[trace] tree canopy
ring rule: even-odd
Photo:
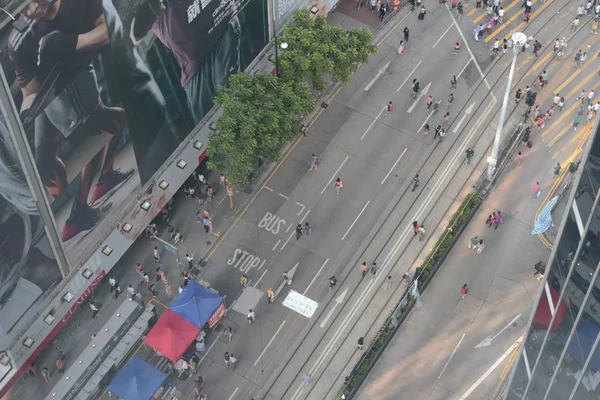
[[[349,83],[359,64],[367,62],[370,55],[377,51],[377,46],[372,44],[373,35],[370,30],[359,28],[348,30],[338,26],[328,24],[326,18],[319,14],[313,19],[308,9],[300,9],[295,11],[291,22],[284,26],[282,40],[288,43],[288,48],[280,54],[280,60],[281,76],[286,79],[293,78],[307,79],[315,89],[321,90],[326,86],[325,77],[330,75],[334,81],[340,81],[345,84]]]
[[[227,84],[222,86],[214,102],[223,108],[223,114],[216,123],[216,132],[210,135],[207,153],[209,158],[207,165],[210,170],[222,172],[237,185],[247,185],[249,176],[257,166],[258,157],[264,156],[272,160],[279,160],[281,145],[299,135],[298,119],[314,110],[315,98],[305,82],[297,80],[282,80],[271,74],[261,73],[254,75],[240,73],[231,76]]]

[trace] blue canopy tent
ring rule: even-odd
[[[110,391],[125,400],[149,400],[161,386],[168,376],[163,374],[152,366],[135,355],[124,368],[119,373],[108,386]]]
[[[569,344],[568,349],[569,354],[578,362],[580,366],[583,366],[591,352],[595,340],[600,332],[600,328],[595,323],[590,320],[584,320],[577,328],[576,335]],[[590,360],[589,369],[596,371],[600,371],[600,353],[596,351]],[[565,344],[568,338],[568,333],[563,340],[563,344]]]
[[[196,326],[202,329],[216,312],[219,311],[218,320],[225,310],[224,301],[224,297],[204,287],[195,281],[191,281],[185,288],[181,294],[174,300],[169,309],[184,319]],[[211,321],[208,326],[214,325]]]

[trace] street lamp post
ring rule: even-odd
[[[501,138],[504,125],[504,121],[509,99],[512,82],[516,65],[517,57],[522,47],[527,41],[527,35],[521,32],[514,32],[511,37],[512,42],[513,58],[507,84],[505,92],[499,120],[497,128],[493,147],[492,154],[487,160],[489,165],[487,175],[489,181],[491,181],[493,176],[499,152]]]
[[[280,75],[279,60],[278,49],[280,45],[282,50],[283,50],[287,49],[288,45],[286,42],[281,42],[279,45],[277,35],[274,36],[275,46],[275,54],[276,72],[276,76],[279,77]]]

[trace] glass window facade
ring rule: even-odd
[[[597,122],[591,134],[592,143],[589,152],[582,160],[574,180],[575,193],[564,193],[573,197],[569,198],[568,212],[546,270],[546,279],[535,307],[535,311],[511,379],[505,392],[505,400],[527,399],[534,400],[600,399],[600,205],[599,200],[600,178],[600,136]]]

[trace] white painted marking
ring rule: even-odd
[[[421,125],[421,128],[419,129],[422,129],[431,117],[435,112],[435,110],[432,110],[429,114],[425,120]]]
[[[335,300],[335,302],[333,306],[330,310],[326,317],[323,319],[320,325],[321,328],[324,328],[327,323],[335,311],[338,306],[343,303],[344,300],[348,289],[346,288]]]
[[[390,61],[388,61],[377,73],[375,77],[370,81],[364,89],[366,91],[368,91],[381,75],[386,71],[390,64]]]
[[[383,107],[377,116],[372,122],[362,136],[360,140],[363,140],[365,136],[366,136],[373,126],[377,121],[383,112],[384,111],[386,110],[386,107]]]
[[[471,63],[472,59],[469,59],[465,65],[461,70],[457,76],[456,75],[457,82],[458,80],[462,74],[466,69],[469,64]]]
[[[344,165],[347,161],[349,157],[350,156],[346,156],[346,157],[327,183],[321,192],[322,195],[330,186],[330,185],[336,177]]]
[[[272,249],[273,252],[277,247],[281,241],[281,239],[279,239]]]
[[[256,366],[273,341],[283,327],[286,321],[287,320],[284,320],[276,332],[273,336],[269,341],[261,353],[258,358],[253,365],[254,366]]]
[[[445,5],[451,17],[451,19],[462,39],[462,42],[467,49],[476,67],[484,81],[488,90],[491,90],[491,87],[484,74],[481,68],[477,62],[475,57],[470,47],[468,42],[465,37],[448,5]],[[492,98],[496,99],[495,98],[492,93]]]
[[[344,315],[346,315],[337,328],[332,337],[323,350],[310,370],[308,375],[316,376],[316,373],[325,361],[329,359],[329,355],[337,342],[346,331],[348,326],[372,291],[375,284],[386,278],[385,270],[391,265],[391,261],[395,256],[409,236],[412,235],[412,226],[408,226],[395,243],[381,265],[381,270],[376,276],[376,278],[369,281],[356,301],[352,303],[350,310]],[[433,199],[435,195],[443,185],[452,168],[460,161],[462,164],[462,159],[466,144],[470,142],[474,134],[479,131],[480,127],[484,120],[495,105],[497,101],[493,98],[489,105],[480,116],[476,123],[443,171],[441,176],[429,192],[427,197],[421,204],[412,220],[419,220]],[[290,400],[295,400],[302,391],[302,385],[299,386]]]
[[[458,123],[455,125],[452,131],[454,133],[459,132],[457,131],[461,128],[460,127],[467,117],[467,116],[471,114],[475,105],[475,102],[473,102],[465,111]]]
[[[289,225],[285,232],[288,233],[292,227],[292,224],[289,224]]]
[[[456,346],[453,351],[445,365],[437,379],[439,380],[445,371],[451,360],[455,354],[458,348],[462,342],[466,334],[464,332],[461,338]]]
[[[199,361],[198,365],[199,367],[206,358],[216,343],[218,343],[220,337],[223,332],[224,331],[220,331],[214,342],[211,345],[203,356],[201,360]]]
[[[349,233],[360,217],[370,202],[370,200],[369,200],[362,209],[353,222],[341,239],[343,241],[345,238]]]
[[[422,97],[427,94],[429,89],[431,86],[432,82],[429,83],[429,84],[425,86],[426,87],[422,89],[421,94],[419,99],[416,99],[411,106],[407,111],[407,113],[411,113],[417,105],[419,102],[421,97]]]
[[[440,37],[434,44],[432,47],[433,48],[437,47],[436,46],[442,39],[446,34],[453,26],[454,25],[450,25],[448,28]]]
[[[229,398],[228,400],[232,400],[237,392],[239,388],[237,386],[236,388],[232,394]]]
[[[280,193],[277,194],[287,200],[289,200],[289,197],[286,196]]]
[[[502,354],[500,358],[475,382],[458,400],[464,400],[475,391],[476,388],[496,369],[514,350],[521,342],[524,336],[521,336],[506,352]]]
[[[296,312],[308,318],[312,318],[318,307],[319,303],[291,289],[282,304],[286,307],[291,309]]]
[[[227,308],[227,312],[229,312],[234,306],[237,302],[238,299],[234,300],[230,306],[230,307]]]
[[[264,188],[272,192],[273,192],[273,189],[270,188],[265,185]]]
[[[295,232],[291,232],[288,238],[284,243],[281,248],[282,251],[287,245],[293,236]]]
[[[297,205],[301,207],[301,209],[298,213],[297,215],[299,216],[304,210],[305,208],[305,206],[297,202],[296,203]]]
[[[307,211],[300,221],[300,223],[304,222],[304,221],[310,212],[311,211],[310,209],[308,210]]]
[[[396,161],[391,168],[384,178],[381,183],[382,186],[391,173],[395,168],[400,160],[406,152],[407,150],[407,148],[404,149],[404,150]]]
[[[258,280],[256,282],[253,287],[256,288],[259,283],[263,278],[267,272],[268,270],[269,269],[265,269],[265,270]]]
[[[572,207],[574,214],[576,222],[577,227],[580,235],[582,238],[584,235],[584,227],[579,210],[577,204],[577,199],[574,199],[573,204],[572,202]]]
[[[329,258],[327,258],[322,265],[313,278],[302,294],[305,295],[307,295],[306,294],[316,279],[320,274],[323,269],[328,262],[329,260]]]
[[[420,65],[422,61],[419,61],[418,63],[411,72],[407,75],[406,79],[405,79],[397,90],[397,92],[401,90],[401,89],[404,85],[412,76],[416,70]]]
[[[492,341],[507,329],[521,317],[521,314],[519,314],[516,316],[505,326],[496,334],[492,336],[493,335],[490,335],[477,345],[474,347],[477,348],[486,347],[491,345]]]

